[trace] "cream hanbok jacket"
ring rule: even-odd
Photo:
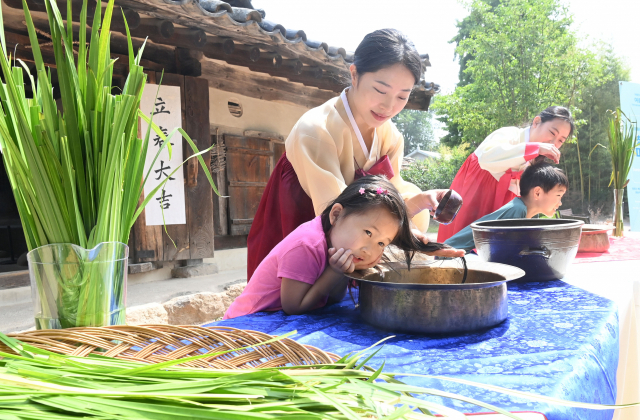
[[[350,122],[340,97],[336,97],[305,113],[294,126],[285,143],[286,153],[297,175],[302,188],[311,198],[317,216],[354,180],[356,168],[354,158],[361,169],[368,170],[381,156],[388,155],[394,171],[394,177],[390,180],[402,195],[405,200],[421,192],[417,186],[403,180],[400,175],[404,146],[404,138],[391,121],[387,121],[376,130],[369,156],[365,156]],[[429,211],[422,211],[411,220],[421,231],[426,232],[429,224]]]

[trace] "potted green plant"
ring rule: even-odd
[[[3,82],[0,86],[0,148],[19,212],[29,250],[28,260],[36,308],[36,327],[51,328],[121,324],[125,322],[125,300],[129,233],[137,217],[164,183],[160,185],[138,205],[149,171],[143,173],[151,129],[164,140],[168,138],[139,108],[146,79],[140,61],[144,46],[135,55],[125,19],[129,49],[129,72],[123,89],[116,94],[112,93],[113,60],[110,54],[110,26],[115,1],[110,0],[102,17],[102,8],[97,6],[87,46],[87,0],[83,2],[76,58],[74,48],[71,2],[67,2],[67,27],[54,0],[45,0],[63,111],[58,111],[53,94],[51,70],[45,68],[35,28],[25,1],[22,2],[37,74],[32,74],[26,64],[7,55],[1,9],[0,14],[1,65]],[[193,149],[214,189],[213,181],[201,156],[193,142],[183,130],[177,129]],[[138,123],[140,116],[151,124],[142,139],[138,137]],[[155,157],[167,146],[171,152],[170,141],[165,141]],[[27,93],[25,82],[31,87],[32,96]]]
[[[610,185],[614,185],[614,236],[620,237],[623,236],[624,225],[623,220],[623,207],[624,189],[629,182],[628,176],[634,159],[634,150],[637,144],[636,136],[637,128],[637,122],[631,120],[618,108],[614,111],[608,111],[609,115],[609,125],[607,130],[609,145],[608,149],[610,153],[612,161],[612,171]]]

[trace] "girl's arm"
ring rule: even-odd
[[[342,249],[336,250],[332,248],[329,251],[329,263],[323,272],[314,284],[310,284],[300,281],[288,278],[282,278],[281,291],[281,304],[284,312],[290,315],[296,315],[304,313],[316,308],[319,303],[330,296],[334,295],[337,288],[346,287],[347,279],[343,273],[352,273],[355,267],[351,250],[346,250]]]

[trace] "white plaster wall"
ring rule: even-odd
[[[223,272],[233,270],[246,270],[247,266],[247,248],[234,248],[236,249],[216,250],[213,258],[205,258],[203,262],[206,263],[213,263],[217,264],[219,272]]]
[[[220,128],[220,133],[241,134],[246,130],[266,131],[279,134],[286,138],[296,122],[308,109],[303,107],[267,101],[210,88],[209,92],[210,102],[210,124]],[[235,117],[228,111],[228,100],[241,104],[243,112],[241,117]]]

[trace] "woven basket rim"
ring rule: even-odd
[[[310,345],[302,344],[288,337],[266,344],[260,344],[276,336],[257,331],[221,326],[208,327],[184,325],[147,324],[98,327],[79,327],[64,329],[56,329],[34,330],[7,335],[41,349],[72,356],[86,357],[90,355],[98,355],[139,362],[154,363],[183,359],[187,357],[234,350],[225,354],[188,361],[175,366],[217,369],[248,369],[326,364],[330,364],[338,360],[338,356]],[[0,344],[0,351],[14,353],[6,346]],[[237,350],[244,347],[250,348]]]

